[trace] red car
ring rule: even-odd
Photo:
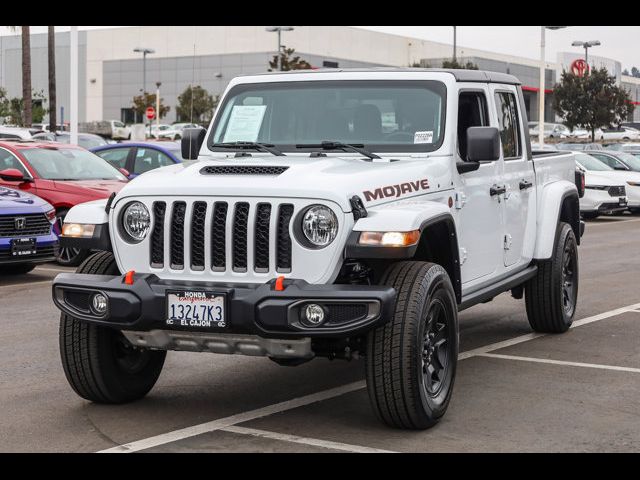
[[[118,192],[127,182],[127,176],[104,160],[83,148],[73,145],[48,142],[24,141],[6,141],[0,141],[0,186],[7,186],[37,195],[55,207],[59,234],[65,216],[70,208],[80,203],[107,198],[114,192]],[[57,260],[61,265],[75,266],[82,262],[89,252],[77,249],[61,249]]]

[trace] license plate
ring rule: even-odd
[[[10,244],[11,246],[11,255],[20,257],[25,256],[35,255],[37,253],[36,246],[36,238],[19,238],[17,239],[12,239]]]
[[[218,329],[227,327],[225,315],[225,296],[223,295],[210,292],[196,291],[173,291],[166,294],[167,303],[166,325],[174,328],[199,330],[206,329]]]

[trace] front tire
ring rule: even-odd
[[[553,253],[551,259],[538,263],[538,271],[535,277],[528,281],[525,287],[526,309],[529,322],[534,331],[544,333],[564,333],[570,328],[576,311],[579,278],[577,241],[574,232],[568,224],[563,222],[559,224]]]
[[[407,261],[392,264],[383,276],[381,283],[396,288],[397,298],[394,316],[388,323],[369,333],[367,340],[366,365],[367,387],[371,404],[375,414],[381,421],[392,427],[408,429],[426,429],[436,424],[446,411],[451,397],[456,371],[458,351],[458,325],[456,296],[447,272],[440,266],[432,263]]]
[[[155,384],[161,372],[167,352],[135,348],[120,332],[111,328],[85,323],[62,313],[60,321],[59,339],[62,364],[66,378],[75,392],[83,398],[97,403],[114,404],[126,403],[144,397]],[[100,252],[89,257],[78,269],[77,273],[90,274],[118,275],[119,272],[113,256],[110,252]]]

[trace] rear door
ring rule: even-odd
[[[501,140],[502,155],[504,163],[501,185],[506,189],[503,195],[504,227],[502,243],[504,266],[509,269],[525,266],[531,261],[533,254],[535,231],[535,208],[536,202],[535,175],[532,158],[529,156],[524,133],[525,126],[517,89],[514,85],[492,85],[491,88],[495,107],[495,113]]]

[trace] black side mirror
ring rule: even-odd
[[[206,130],[202,128],[192,128],[188,129],[184,129],[182,134],[181,145],[181,153],[184,160],[194,160],[198,159],[200,149],[204,141],[206,134]]]
[[[500,136],[497,128],[493,127],[471,127],[467,129],[467,162],[482,162],[499,160],[500,156]]]

